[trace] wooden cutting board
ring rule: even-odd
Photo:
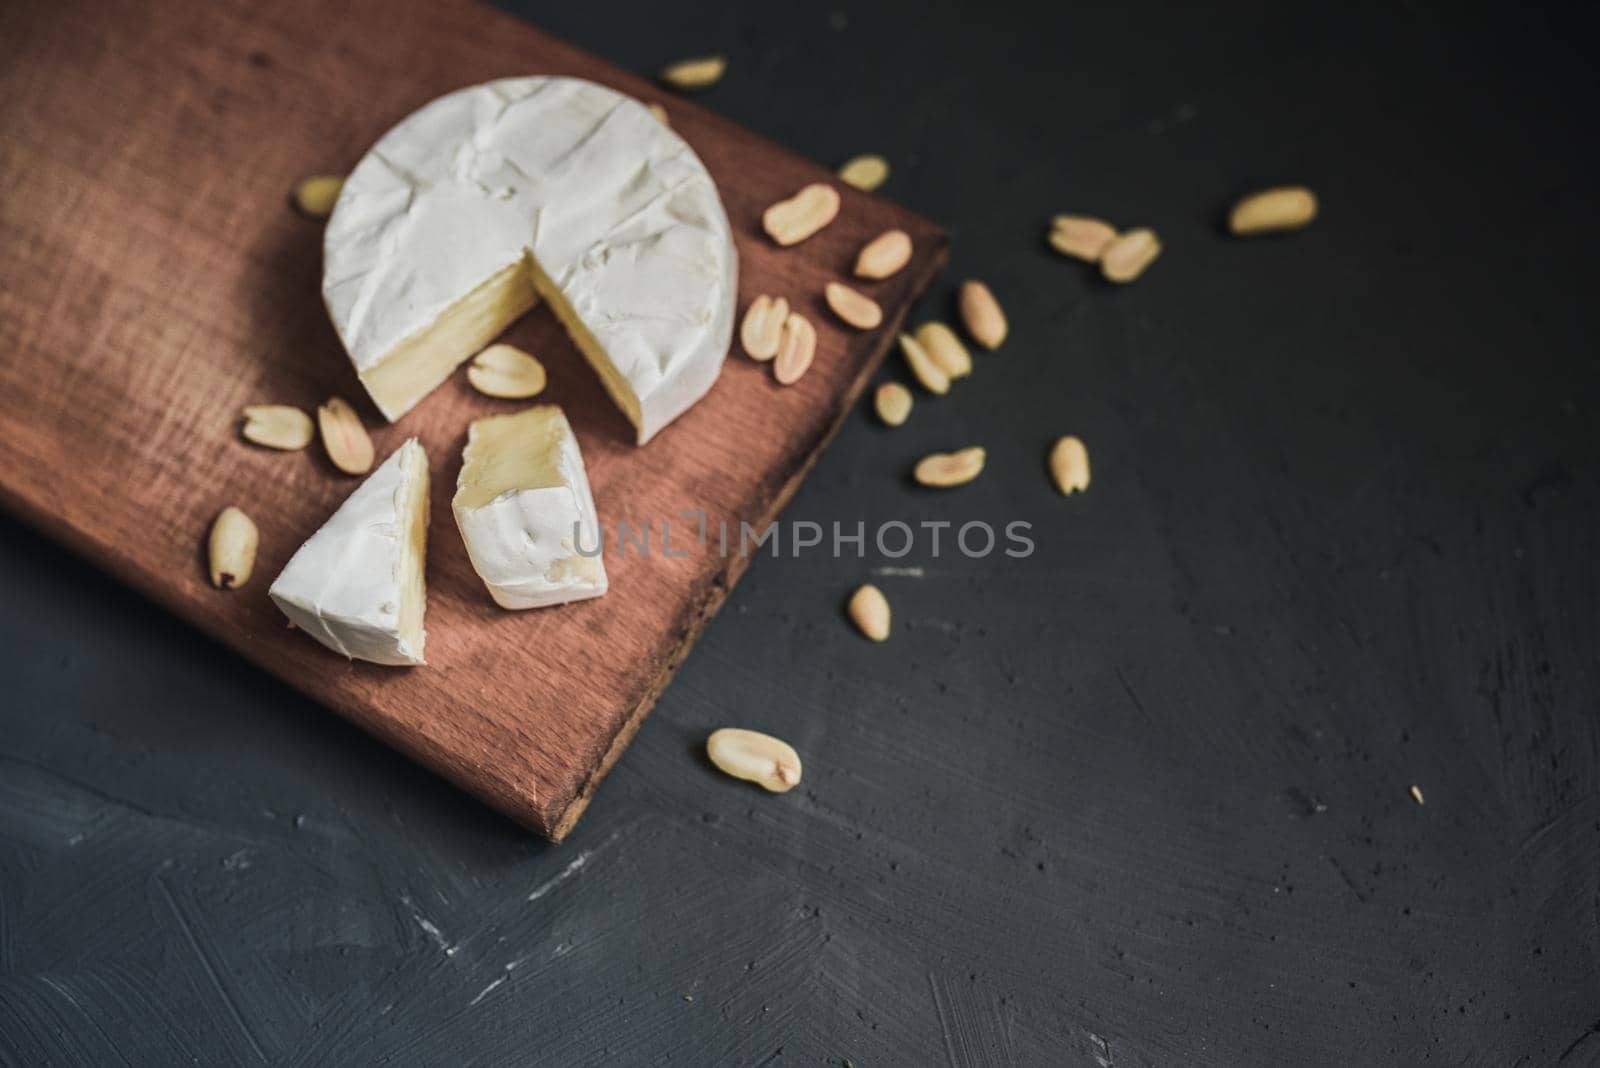
[[[686,101],[484,6],[220,0],[205,5],[124,3],[0,5],[0,109],[0,502],[272,672],[531,828],[557,841],[566,834],[748,561],[694,543],[697,523],[678,514],[702,510],[713,525],[765,527],[788,501],[881,360],[906,310],[947,258],[943,232],[894,204],[840,185],[844,209],[826,231],[792,250],[777,249],[758,230],[762,208],[830,173]],[[302,175],[347,170],[389,125],[441,93],[494,78],[530,74],[580,75],[665,107],[719,184],[739,244],[741,310],[757,293],[785,294],[817,326],[817,362],[797,386],[778,388],[768,367],[733,353],[710,395],[643,449],[546,309],[536,308],[505,336],[542,357],[551,379],[543,399],[563,404],[580,438],[601,517],[614,537],[607,553],[611,592],[598,601],[516,614],[497,609],[472,570],[448,508],[469,419],[516,408],[472,393],[460,372],[395,426],[385,425],[359,387],[320,303],[320,225],[290,211],[285,195]],[[334,471],[319,448],[276,454],[241,441],[239,410],[248,403],[316,404],[334,393],[358,402],[382,457],[414,434],[428,447],[434,483],[428,553],[427,667],[394,669],[346,661],[288,627],[265,593],[290,554],[358,484]],[[820,302],[825,281],[845,277],[861,244],[892,226],[910,232],[917,253],[906,271],[866,289],[886,308],[886,322],[870,334],[843,329]],[[254,578],[239,592],[216,592],[205,581],[203,541],[212,517],[230,503],[254,515],[263,534]],[[651,527],[651,554],[616,554],[615,530]],[[674,521],[675,558],[659,551],[661,521]]]

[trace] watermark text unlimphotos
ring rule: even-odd
[[[750,557],[765,551],[774,557],[798,557],[806,553],[827,553],[834,557],[865,557],[870,548],[888,559],[901,559],[917,551],[934,558],[957,552],[969,558],[982,559],[998,552],[1017,560],[1031,556],[1035,548],[1028,521],[1014,520],[999,524],[977,519],[958,523],[949,520],[889,521],[869,525],[864,521],[849,522],[778,521],[759,529],[745,522],[709,522],[705,511],[693,510],[657,521],[619,522],[609,533],[605,525],[574,524],[573,541],[580,555],[591,558],[605,554],[683,558],[696,551]]]

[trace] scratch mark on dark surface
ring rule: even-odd
[[[948,1062],[951,1068],[961,1068],[954,1043],[950,1022],[948,1018],[946,1008],[940,995],[935,974],[930,971],[927,976],[933,1002],[940,1025],[940,1030]]]
[[[37,773],[70,787],[105,806],[128,811],[152,818],[169,818],[131,800],[110,794],[98,788],[45,765],[6,753],[0,760]]]
[[[1587,1039],[1600,1032],[1600,1020],[1596,1020],[1590,1026],[1568,1045],[1559,1057],[1557,1063],[1564,1062],[1585,1043]]]
[[[410,913],[415,923],[446,956],[453,957],[459,949],[459,945],[451,943],[445,936],[441,928],[422,912],[408,893],[402,893],[401,902]]]
[[[221,999],[237,1028],[249,1044],[257,1059],[266,1064],[269,1059],[248,1025],[213,963],[202,947],[196,936],[191,922],[185,915],[172,892],[162,877],[158,875],[153,878],[156,885],[177,923],[179,929],[193,954],[200,962],[213,988]]]
[[[591,849],[582,851],[560,871],[533,889],[525,899],[529,902],[536,901],[581,872],[595,856],[606,850],[624,833],[619,829],[598,845]]]
[[[1150,717],[1142,701],[1136,693],[1126,675],[1119,666],[1116,670],[1117,678],[1128,697],[1142,717],[1148,721]]]
[[[104,1040],[106,1047],[114,1052],[120,1062],[132,1068],[132,1064],[122,1052],[118,1044],[105,1030],[93,1013],[87,1010],[75,995],[64,984],[49,976],[42,976],[41,981],[62,996],[78,1013],[95,1032]]]
[[[1367,897],[1357,886],[1337,859],[1329,856],[1326,860],[1360,903],[1366,903]]]
[[[1113,1055],[1108,1040],[1093,1032],[1088,1032],[1088,1038],[1095,1047],[1094,1057],[1100,1068],[1115,1068]]]
[[[1525,861],[1528,856],[1544,848],[1547,840],[1560,828],[1575,816],[1581,815],[1582,811],[1589,807],[1586,801],[1580,801],[1543,821],[1527,834],[1518,847],[1516,853],[1517,859]]]
[[[529,902],[536,901],[580,872],[586,865],[592,854],[585,852],[580,852],[577,856],[555,875],[540,884],[531,891],[525,899]]]
[[[502,975],[492,981],[481,990],[469,1003],[469,1007],[477,1005],[487,996],[496,989],[506,982],[507,976]]]

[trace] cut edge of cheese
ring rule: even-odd
[[[359,376],[381,413],[393,423],[444,382],[457,367],[478,353],[543,298],[578,349],[595,370],[607,392],[642,437],[643,419],[640,400],[557,286],[538,267],[530,255],[500,270],[432,323],[426,330],[407,339]]]
[[[600,526],[577,441],[559,405],[539,405],[516,413],[477,420],[471,424],[452,509],[472,564],[497,604],[513,610],[543,607],[602,596],[609,590],[601,550]]]
[[[429,515],[429,473],[426,453],[415,437],[401,446],[348,497],[327,521],[296,552],[271,586],[269,595],[291,622],[323,645],[344,656],[390,666],[425,664],[425,577],[426,537]]]
[[[425,626],[426,592],[425,571],[427,532],[431,511],[430,494],[431,482],[426,453],[417,439],[410,439],[404,463],[407,468],[407,477],[396,500],[396,510],[405,523],[405,537],[400,554],[398,579],[401,590],[399,622],[400,653],[413,663],[424,665],[426,636]]]
[[[359,377],[382,414],[393,423],[446,380],[459,365],[474,356],[538,302],[526,259],[504,267],[463,297],[424,330],[407,338],[388,352],[378,363],[359,372]]]
[[[597,340],[576,314],[565,296],[530,256],[526,261],[530,269],[532,284],[538,296],[545,300],[575,345],[597,373],[606,391],[636,429],[638,444],[643,444],[655,431],[647,433],[640,400]]]

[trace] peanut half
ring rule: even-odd
[[[253,405],[243,408],[244,423],[241,433],[246,440],[265,447],[286,451],[297,451],[308,445],[314,435],[312,419],[300,408],[287,405]]]
[[[259,541],[259,532],[253,521],[239,508],[230,505],[222,511],[214,521],[210,531],[208,549],[210,582],[218,589],[234,589],[246,584],[252,572]]]
[[[757,361],[767,361],[776,356],[779,350],[782,329],[789,313],[789,306],[786,298],[761,295],[756,298],[747,310],[741,325],[740,337],[742,345],[749,356]]]
[[[1121,284],[1131,282],[1140,277],[1162,251],[1161,243],[1153,231],[1145,228],[1140,228],[1123,233],[1104,250],[1099,261],[1103,276],[1109,281]]]
[[[340,471],[353,475],[364,474],[371,469],[374,459],[374,451],[372,441],[354,409],[340,397],[332,397],[318,409],[318,423],[324,447],[329,458]]]
[[[1004,341],[1008,331],[1007,321],[998,303],[987,286],[979,280],[967,280],[961,286],[958,295],[958,308],[964,326],[971,337],[986,349],[994,350]]]
[[[883,318],[882,310],[877,303],[864,295],[840,283],[830,282],[825,285],[825,301],[835,315],[847,324],[861,330],[869,330],[881,325]]]
[[[777,738],[750,730],[735,728],[723,728],[711,733],[706,744],[707,756],[717,768],[731,777],[756,783],[772,793],[787,792],[800,782],[802,773],[801,761],[793,747]]]
[[[901,333],[897,338],[900,348],[911,371],[920,384],[931,393],[942,395],[949,391],[950,381],[948,374],[932,358],[925,348],[914,337]]]
[[[346,179],[342,176],[320,175],[304,179],[295,188],[292,199],[296,208],[308,218],[325,219],[330,215],[341,193]]]
[[[1080,439],[1074,436],[1065,436],[1058,440],[1049,454],[1048,464],[1055,485],[1062,494],[1066,495],[1087,490],[1090,484],[1090,467],[1086,447]]]
[[[1311,190],[1303,186],[1285,186],[1263,190],[1240,199],[1231,209],[1228,228],[1236,235],[1250,235],[1298,230],[1308,226],[1316,217],[1318,210],[1317,198]]]
[[[762,223],[766,232],[780,246],[792,246],[817,233],[835,218],[840,208],[840,196],[837,190],[826,184],[814,183],[804,187],[793,196],[770,206],[763,214]]]
[[[971,447],[951,453],[935,453],[923,458],[916,466],[913,473],[916,481],[921,485],[939,488],[948,488],[963,485],[976,479],[984,468],[986,453],[982,447]]]
[[[715,85],[726,73],[727,59],[720,54],[686,59],[670,65],[661,72],[661,80],[675,89],[686,91],[701,90]]]
[[[888,638],[891,624],[891,611],[888,601],[880,589],[870,584],[864,584],[857,589],[848,602],[847,611],[849,617],[863,635],[876,642],[883,642]]]
[[[1118,235],[1116,229],[1104,221],[1093,217],[1062,214],[1054,217],[1048,241],[1053,248],[1064,255],[1091,263],[1097,262],[1105,250]]]
[[[858,277],[870,280],[880,280],[890,277],[905,267],[911,257],[913,249],[911,238],[904,230],[888,230],[871,241],[860,250],[854,266],[854,274]]]
[[[951,381],[967,376],[972,373],[973,365],[970,354],[952,329],[942,322],[933,321],[924,324],[916,330],[914,337],[931,358],[945,373]]]
[[[909,417],[913,404],[912,394],[905,386],[897,382],[887,382],[878,386],[874,394],[874,407],[879,418],[888,426],[895,427],[903,425]]]
[[[837,173],[842,181],[862,191],[871,192],[882,186],[889,176],[890,170],[888,163],[883,157],[875,154],[865,154],[853,158],[840,167]]]
[[[814,327],[807,319],[797,313],[791,312],[784,321],[774,365],[774,375],[781,385],[791,385],[804,375],[814,360],[817,340]]]
[[[509,344],[500,343],[489,346],[475,357],[467,372],[469,383],[479,392],[492,397],[507,399],[522,399],[534,397],[545,389],[547,381],[546,370],[535,357]]]
[[[657,102],[652,102],[646,105],[646,107],[656,119],[665,125],[671,126],[669,115],[665,107],[661,104]]]

